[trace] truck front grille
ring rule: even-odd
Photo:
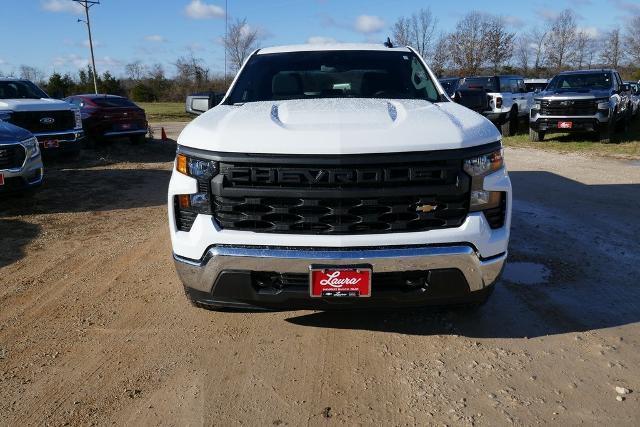
[[[23,165],[26,155],[25,150],[23,146],[18,144],[13,145],[0,145],[0,169],[15,169],[19,168]]]
[[[550,116],[589,116],[597,113],[597,104],[595,100],[565,100],[561,101],[543,100],[541,103],[541,115]]]
[[[220,161],[220,172],[211,182],[213,216],[222,229],[270,233],[288,233],[318,235],[365,234],[405,232],[416,232],[461,226],[466,219],[469,209],[470,178],[462,169],[462,156],[452,156],[450,151],[443,159],[436,159],[423,153],[387,156],[381,155],[358,156],[358,161],[350,165],[346,159],[337,158],[334,164],[327,160],[317,163],[311,161],[281,164],[266,159],[252,162]]]
[[[67,131],[75,128],[75,116],[73,111],[68,110],[66,111],[46,111],[24,112],[13,112],[10,119],[11,123],[35,133],[54,132]]]

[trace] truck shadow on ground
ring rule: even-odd
[[[606,185],[586,185],[548,172],[511,172],[514,189],[514,208],[508,268],[516,269],[521,266],[541,266],[543,273],[538,278],[536,269],[524,269],[520,272],[509,271],[497,285],[495,294],[486,305],[475,311],[441,308],[384,312],[320,312],[291,317],[286,320],[296,325],[341,329],[371,330],[414,335],[453,334],[476,338],[524,338],[585,331],[625,325],[640,322],[640,262],[640,247],[637,242],[640,226],[637,217],[640,210],[640,184]]]
[[[150,143],[132,147],[126,143],[113,142],[111,146],[92,150],[83,150],[79,159],[68,160],[61,156],[45,159],[45,179],[41,188],[26,195],[18,196],[8,196],[0,200],[0,217],[71,212],[105,211],[165,205],[168,186],[171,174],[170,163],[175,158],[175,143]]]
[[[13,220],[0,219],[0,269],[17,261],[25,256],[25,247],[40,235],[42,227],[38,225],[19,220],[11,219]]]

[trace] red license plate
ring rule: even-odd
[[[0,173],[0,186],[3,186],[5,184],[4,177],[3,173]]]
[[[310,297],[321,297],[352,298],[365,297],[370,297],[371,293],[371,286],[372,270],[370,266],[351,266],[347,267],[327,266],[310,266]]]
[[[561,129],[571,129],[573,125],[573,123],[571,122],[558,122],[558,128]]]
[[[59,146],[59,141],[57,140],[45,140],[43,141],[42,142],[43,148],[58,148]]]

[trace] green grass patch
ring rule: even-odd
[[[176,102],[165,102],[143,103],[136,103],[146,111],[147,118],[149,122],[159,122],[182,121],[189,121],[195,117],[185,112],[185,104]]]
[[[594,140],[594,135],[590,134],[554,134],[546,135],[544,142],[531,142],[529,139],[527,124],[520,126],[526,129],[526,133],[522,132],[512,137],[505,137],[503,140],[504,145],[508,147],[541,149],[564,153],[583,153],[587,154],[621,158],[640,159],[640,117],[636,117],[627,131],[619,130],[616,134],[612,143],[604,144],[598,142]]]

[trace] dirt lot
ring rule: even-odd
[[[636,425],[640,415],[640,220],[640,163],[508,148],[506,156],[514,184],[515,207],[509,268],[489,304],[476,313],[449,310],[384,313],[275,312],[271,313],[209,312],[193,308],[187,302],[173,268],[165,214],[165,197],[175,144],[156,142],[133,148],[124,142],[84,155],[74,163],[48,162],[46,186],[34,196],[0,201],[0,425],[185,424],[314,425],[337,424],[442,424],[465,425],[579,424]],[[616,385],[632,390],[618,402]],[[171,137],[179,126],[167,126]]]

